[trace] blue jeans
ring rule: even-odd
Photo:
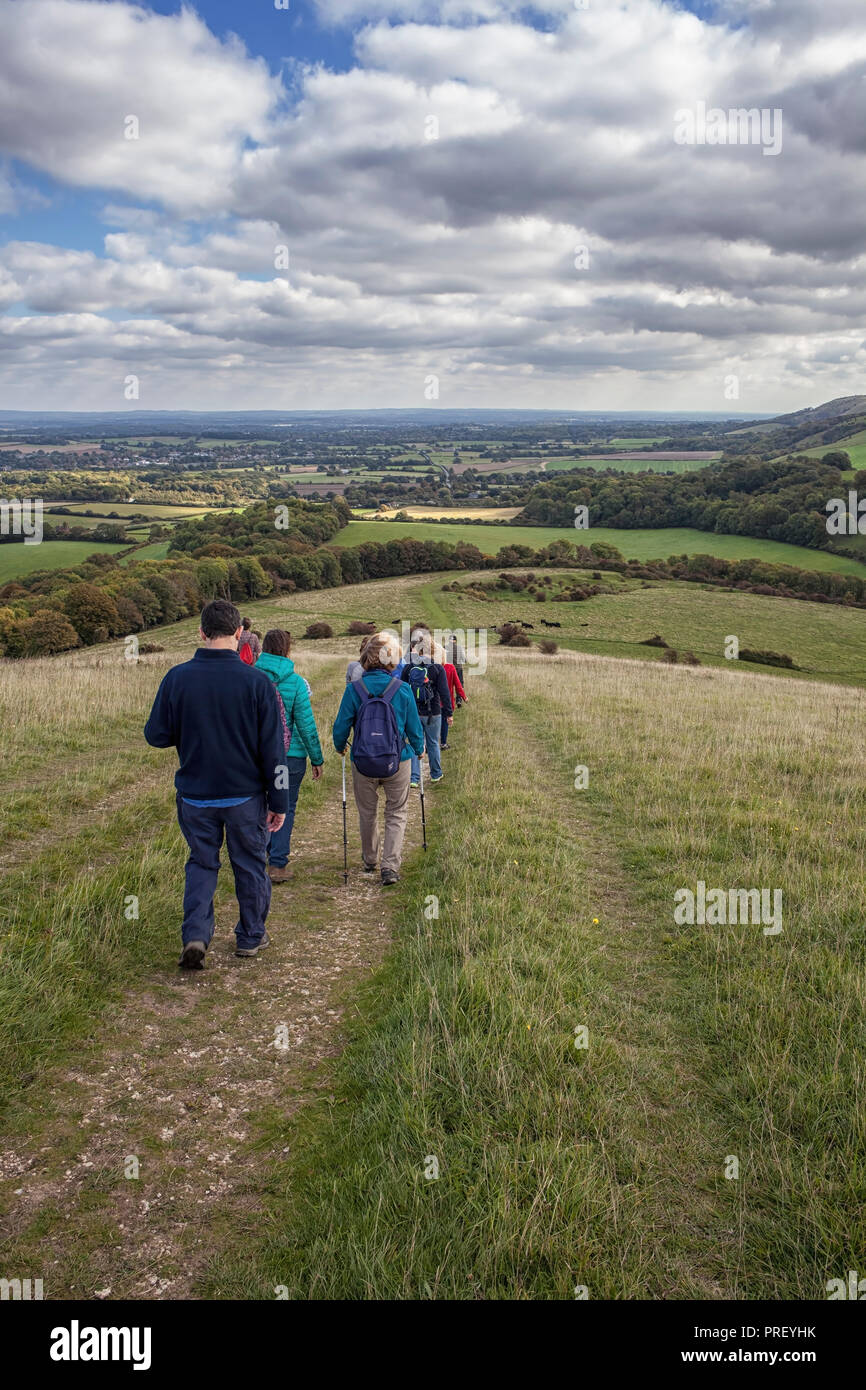
[[[263,937],[271,898],[271,885],[266,872],[267,833],[266,828],[267,805],[265,795],[260,793],[237,807],[193,807],[177,795],[177,811],[179,824],[190,851],[186,865],[182,933],[183,945],[196,940],[209,944],[214,934],[214,900],[220,866],[220,852],[224,836],[233,873],[239,908],[239,920],[235,928],[238,946],[246,948],[258,945]]]
[[[284,823],[280,830],[271,836],[268,845],[268,859],[271,867],[280,868],[286,867],[290,854],[291,839],[300,786],[307,770],[307,761],[305,757],[290,757],[285,758],[289,777],[288,793],[289,797],[289,805]]]
[[[429,760],[430,775],[433,780],[441,777],[442,773],[440,754],[440,740],[441,712],[434,715],[419,715],[425,738],[425,745]],[[411,758],[411,782],[418,782],[420,778],[420,761],[412,751]]]
[[[441,716],[440,735],[440,746],[444,748],[447,744],[448,728],[448,719],[444,712]]]

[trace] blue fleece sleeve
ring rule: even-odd
[[[150,715],[144,729],[144,737],[150,745],[160,748],[176,746],[176,732],[172,710],[170,694],[172,683],[172,672],[168,672],[162,681],[155,698]]]
[[[415,700],[409,687],[405,686],[405,697],[404,702],[406,710],[404,731],[411,747],[418,757],[422,756],[425,747],[424,732],[420,720]]]
[[[350,734],[354,725],[354,719],[357,706],[357,698],[351,687],[347,686],[344,691],[338,713],[333,726],[332,734],[334,746],[338,753],[342,753],[346,746]]]

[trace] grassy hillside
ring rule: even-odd
[[[702,664],[729,669],[744,669],[724,656],[726,639],[735,634],[741,648],[787,653],[801,670],[797,672],[775,672],[784,677],[810,677],[866,685],[866,611],[824,605],[817,616],[813,605],[796,600],[762,596],[679,582],[658,582],[644,588],[641,582],[604,574],[604,587],[613,590],[579,602],[537,602],[531,595],[503,592],[483,600],[441,591],[438,581],[427,585],[428,602],[434,604],[442,625],[492,628],[512,619],[532,624],[533,640],[552,637],[562,646],[582,652],[655,661],[662,660],[662,649],[640,645],[658,633],[675,651],[696,653]],[[576,571],[578,583],[591,584],[589,571]],[[562,572],[538,570],[536,574],[560,580]],[[545,621],[562,625],[553,631],[544,626]],[[461,578],[460,583],[471,584],[473,577]],[[479,572],[478,578],[489,580],[490,575]]]
[[[571,1299],[580,1284],[595,1298],[821,1298],[827,1270],[840,1268],[864,1232],[853,1212],[864,1137],[858,1115],[864,858],[855,805],[863,806],[863,780],[842,795],[837,719],[864,727],[861,696],[827,700],[824,690],[614,663],[499,654],[470,711],[449,800],[449,826],[414,873],[389,960],[366,992],[332,1091],[297,1125],[273,1121],[269,1136],[291,1149],[275,1178],[268,1228],[245,1262],[234,1248],[209,1274],[208,1292],[224,1297],[287,1282],[290,1298]],[[788,913],[781,936],[766,937],[759,926],[680,928],[672,920],[673,893],[703,877],[714,885],[781,884]],[[589,792],[573,790],[575,764],[590,765]],[[440,917],[428,922],[421,911],[434,893]],[[732,1155],[740,1166],[736,1181],[724,1176]]]
[[[803,568],[862,574],[863,568],[859,561],[828,552],[743,536],[723,535],[684,528],[619,530],[614,528],[594,527],[587,531],[553,527],[452,525],[419,522],[353,521],[330,544],[354,547],[368,541],[384,542],[402,537],[451,542],[466,541],[476,545],[485,553],[494,553],[507,544],[524,544],[537,550],[557,539],[588,544],[601,540],[616,545],[626,557],[644,560],[667,557],[673,554],[710,554],[730,559],[754,557]]]
[[[866,469],[866,430],[862,430],[832,444],[827,444],[803,451],[809,456],[819,458],[832,450],[843,450],[849,454],[852,466],[854,470]]]
[[[496,648],[455,722],[443,785],[427,792],[429,853],[420,853],[417,799],[412,806],[403,885],[389,898],[359,873],[355,813],[350,810],[350,882],[343,888],[338,759],[327,749],[324,783],[301,788],[294,881],[275,894],[272,950],[252,964],[229,955],[233,910],[227,881],[218,902],[218,936],[203,975],[183,978],[175,968],[183,849],[173,821],[172,754],[146,748],[139,731],[162,672],[194,650],[193,620],[160,632],[166,653],[128,664],[120,643],[54,660],[0,665],[0,873],[0,1075],[5,1103],[0,1204],[3,1267],[45,1270],[46,1296],[270,1298],[279,1284],[294,1298],[572,1299],[579,1284],[594,1298],[823,1298],[825,1280],[857,1266],[864,1239],[859,1180],[864,1154],[863,1007],[866,777],[856,751],[866,736],[866,702],[862,690],[751,673],[743,668],[684,669],[565,650],[558,656]],[[356,640],[342,637],[348,618],[474,618],[470,601],[440,591],[445,576],[392,580],[250,604],[256,625],[303,626],[330,614],[337,637],[298,645],[297,668],[310,679],[320,729],[327,734]],[[862,648],[859,613],[683,586],[623,587],[574,607],[574,618],[635,636],[645,615],[664,633],[679,623],[725,624],[713,605],[742,600],[736,623],[801,621],[801,654],[815,662],[824,642]],[[676,925],[673,894],[701,880],[712,886],[781,889],[784,927]],[[536,604],[529,611],[559,620],[568,604]],[[128,1154],[142,1162],[136,1182],[123,1176]],[[588,768],[589,787],[575,789],[576,766]],[[284,1052],[273,1041],[280,1026],[291,1036]],[[124,917],[132,893],[140,916]]]

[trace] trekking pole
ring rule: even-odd
[[[426,824],[424,794],[423,765],[423,761],[419,759],[419,786],[422,822],[422,835],[423,849],[426,853],[427,848],[426,833]]]
[[[342,808],[343,830],[344,860],[344,885],[348,884],[347,833],[347,809],[346,786],[346,759],[345,752],[342,756]]]

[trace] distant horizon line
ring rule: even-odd
[[[457,415],[521,415],[609,417],[616,416],[643,418],[657,416],[661,418],[708,418],[745,420],[772,418],[783,412],[761,411],[748,413],[704,410],[581,410],[560,408],[512,407],[431,407],[295,408],[282,410],[214,408],[207,410],[167,409],[105,410],[94,409],[85,411],[70,409],[36,410],[17,410],[0,408],[0,419],[13,417],[24,418],[59,416],[98,417],[112,416],[121,419],[162,416],[268,416],[280,418],[292,416],[403,414],[440,416]]]

